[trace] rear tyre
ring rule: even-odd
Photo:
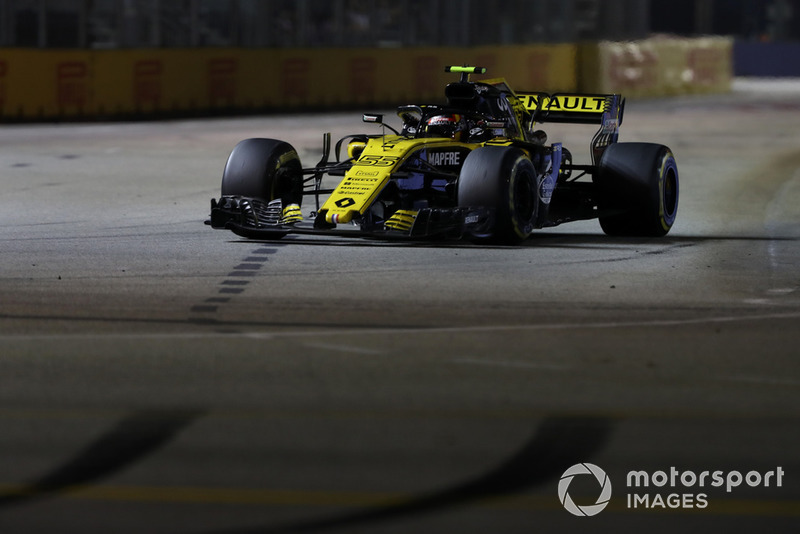
[[[239,142],[234,148],[229,156],[223,174],[221,189],[222,196],[238,196],[262,199],[267,202],[280,198],[285,206],[289,204],[301,204],[303,187],[302,168],[298,155],[291,145],[279,140],[260,138],[251,138]]]
[[[598,194],[598,209],[605,214],[598,218],[602,229],[609,236],[637,236],[660,237],[668,233],[675,222],[679,195],[679,182],[677,165],[673,154],[666,146],[648,143],[615,143],[607,147],[601,158],[594,179]]]
[[[492,146],[478,148],[471,152],[465,160],[458,183],[457,202],[460,207],[486,207],[495,210],[495,218],[493,227],[483,234],[473,234],[474,241],[508,244],[516,244],[528,238],[533,230],[538,210],[537,182],[535,169],[532,162],[523,151],[510,147],[497,147]]]

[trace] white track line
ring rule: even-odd
[[[312,329],[267,332],[195,333],[188,332],[168,333],[83,333],[61,334],[22,334],[0,335],[0,341],[82,340],[87,339],[97,340],[134,339],[140,340],[155,339],[201,339],[227,337],[232,338],[267,339],[347,336],[388,335],[462,334],[481,333],[539,331],[576,330],[631,328],[655,328],[775,320],[800,318],[800,311],[778,313],[724,316],[666,320],[571,323],[438,327],[368,328],[342,328],[334,325]]]
[[[456,358],[449,361],[457,364],[478,365],[500,367],[523,368],[527,368],[559,371],[570,370],[572,367],[568,365],[560,364],[543,363],[500,360],[494,360],[488,359],[484,360],[472,358]]]

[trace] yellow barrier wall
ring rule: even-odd
[[[433,102],[442,101],[444,84],[458,78],[442,71],[448,64],[467,64],[487,66],[490,77],[506,77],[513,86],[528,90],[574,90],[577,85],[575,72],[576,45],[550,45],[468,48],[328,49],[183,49],[65,51],[49,50],[0,49],[0,119],[61,119],[197,113],[232,110],[265,109],[335,108]]]
[[[99,118],[255,110],[283,110],[390,106],[408,103],[441,103],[445,84],[458,78],[443,71],[445,65],[471,64],[489,68],[488,77],[505,77],[513,88],[522,91],[557,91],[620,92],[629,96],[651,96],[692,92],[724,91],[729,88],[731,76],[731,42],[725,39],[653,39],[636,43],[620,43],[493,46],[468,48],[286,49],[247,49],[231,48],[124,50],[54,50],[0,49],[0,119],[15,120]]]

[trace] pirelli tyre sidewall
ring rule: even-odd
[[[525,152],[517,148],[489,146],[475,149],[466,158],[459,177],[457,199],[458,205],[465,207],[486,207],[495,209],[495,218],[493,227],[487,233],[472,235],[473,240],[507,244],[518,243],[528,238],[533,230],[537,215],[538,203],[536,172],[532,162]]]
[[[677,213],[679,193],[679,182],[677,165],[673,154],[667,146],[649,143],[615,143],[607,147],[600,160],[597,172],[593,178],[597,188],[601,227],[606,234],[616,236],[645,236],[658,237],[666,235],[674,224]]]
[[[239,142],[229,155],[223,174],[221,192],[222,196],[238,196],[263,199],[268,202],[280,197],[283,201],[284,206],[291,203],[302,204],[302,167],[296,151],[290,144],[279,140],[262,138],[251,138]]]

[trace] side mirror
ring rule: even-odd
[[[362,117],[362,121],[366,123],[380,124],[384,124],[383,121],[383,114],[378,114],[364,113]]]
[[[365,113],[362,116],[362,122],[368,123],[377,124],[389,129],[395,134],[399,135],[396,129],[389,125],[383,122],[383,114]]]

